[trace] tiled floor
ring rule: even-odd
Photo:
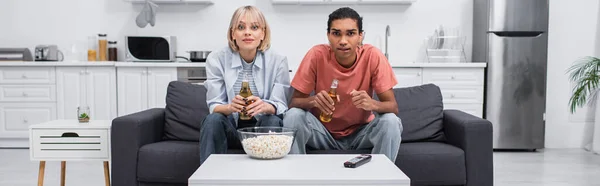
[[[495,179],[495,186],[600,186],[600,155],[595,155],[581,149],[546,149],[535,152],[495,152],[494,157]],[[29,156],[28,149],[0,149],[0,186],[31,186],[36,185],[38,173],[39,163],[35,162],[29,161]],[[71,186],[104,186],[103,166],[102,162],[67,162],[67,166],[66,185]],[[45,186],[58,186],[60,174],[60,162],[46,162]]]

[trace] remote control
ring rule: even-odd
[[[363,155],[358,156],[351,159],[345,162],[344,163],[344,167],[349,168],[355,168],[360,166],[370,161],[372,157],[372,156],[367,154],[363,154]]]

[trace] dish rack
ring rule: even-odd
[[[454,35],[435,35],[429,37],[425,39],[425,44],[426,48],[425,50],[427,59],[429,63],[446,63],[455,62],[462,63],[467,62],[464,46],[466,41],[466,36]]]

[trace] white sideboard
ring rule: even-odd
[[[204,63],[143,63],[121,62],[81,62],[77,63],[61,62],[0,62],[0,147],[28,147],[28,126],[57,119],[76,119],[77,106],[89,106],[91,119],[111,120],[117,117],[157,107],[165,108],[165,100],[168,83],[178,79],[177,67],[204,67]],[[395,87],[405,87],[433,83],[440,87],[443,95],[445,109],[458,109],[474,115],[481,117],[483,108],[483,76],[485,64],[460,63],[450,64],[414,63],[393,66],[399,84]]]
[[[393,70],[398,81],[397,87],[406,87],[415,86],[432,83],[440,87],[443,99],[444,109],[455,109],[463,111],[481,118],[483,114],[484,92],[484,75],[486,63],[463,63],[440,65],[433,65],[429,63],[417,64],[408,64],[400,66],[394,66]]]

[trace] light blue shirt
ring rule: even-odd
[[[273,104],[276,108],[276,114],[283,114],[288,108],[287,104],[290,99],[289,95],[291,95],[290,88],[289,68],[286,56],[280,55],[270,49],[264,52],[258,51],[253,65],[252,72],[256,88],[258,92],[253,94],[259,95],[262,100],[268,103]],[[238,52],[234,51],[227,47],[219,51],[211,52],[207,58],[206,65],[207,80],[203,83],[207,90],[206,98],[210,113],[214,113],[215,106],[229,104],[234,96],[238,94],[239,90],[234,90],[233,87],[238,77],[239,72],[243,71],[242,65],[243,61]],[[236,123],[240,113],[234,113]]]
[[[262,92],[258,92],[254,81],[254,76],[252,71],[253,69],[256,58],[255,57],[251,63],[243,62],[242,63],[243,69],[238,75],[238,77],[233,87],[233,90],[241,90],[242,82],[244,78],[248,78],[249,86],[252,93],[256,96],[260,97],[263,95],[257,94]],[[243,77],[246,76],[248,77]]]

